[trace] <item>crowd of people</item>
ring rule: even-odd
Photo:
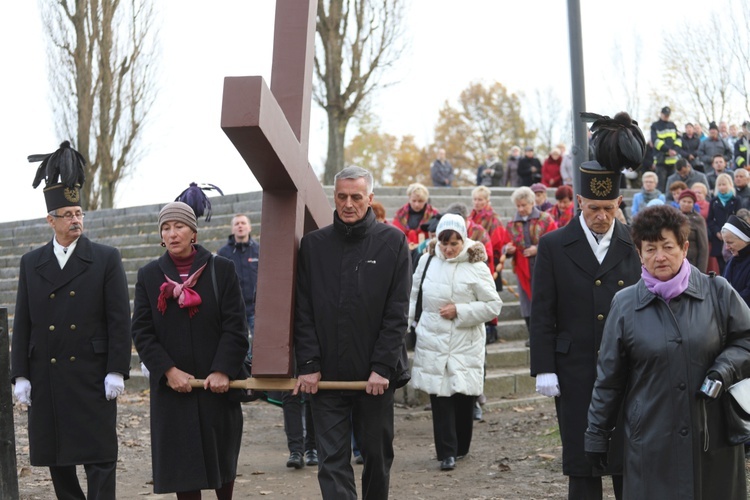
[[[406,188],[407,202],[389,219],[383,206],[374,200],[372,175],[365,169],[349,166],[335,176],[333,223],[303,236],[298,256],[293,339],[296,388],[280,398],[289,452],[288,467],[317,466],[321,496],[326,499],[358,498],[351,453],[359,451],[362,498],[387,499],[394,452],[394,390],[406,383],[429,395],[436,458],[442,471],[452,471],[470,451],[474,421],[481,419],[487,345],[497,341],[504,267],[509,267],[517,278],[521,314],[529,330],[530,368],[538,393],[555,399],[570,499],[602,498],[602,476],[612,476],[616,498],[746,498],[744,450],[725,439],[723,393],[701,393],[707,379],[725,389],[750,375],[750,222],[747,150],[750,122],[745,123],[731,153],[720,126],[712,125],[704,142],[694,124],[679,138],[664,107],[649,142],[627,113],[597,119],[591,126],[592,158],[576,167],[561,144],[541,163],[531,147],[514,147],[505,165],[491,149],[478,170],[469,208],[464,203],[433,207],[427,186],[416,183]],[[176,494],[178,499],[201,498],[201,490],[214,490],[218,500],[233,498],[243,423],[241,403],[251,396],[230,386],[230,381],[244,377],[251,357],[260,248],[247,215],[234,215],[228,242],[214,254],[197,243],[199,210],[184,201],[169,202],[157,214],[164,255],[138,270],[132,321],[124,271],[118,251],[85,238],[79,191],[84,180],[49,167],[78,171],[84,160],[66,143],[45,159],[47,219],[53,233],[52,241],[22,258],[13,339],[11,375],[17,400],[28,405],[31,465],[48,466],[58,498],[85,498],[76,476],[76,465],[84,465],[90,498],[115,499],[116,401],[128,377],[131,337],[150,385],[153,492]],[[642,170],[642,188],[627,211],[620,193],[623,172]],[[492,187],[512,185],[513,214],[506,222],[492,205]],[[443,149],[430,169],[434,186],[449,187],[456,178]],[[320,381],[363,381],[366,390],[319,390]],[[406,332],[414,333],[413,369],[406,374]],[[574,169],[581,178],[580,193],[572,190]]]

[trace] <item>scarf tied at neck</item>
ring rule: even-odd
[[[188,309],[189,317],[192,318],[198,311],[198,307],[202,302],[200,295],[192,289],[205,268],[205,264],[187,278],[183,283],[178,283],[171,279],[165,274],[166,282],[160,286],[160,293],[157,302],[157,308],[164,316],[167,306],[167,299],[171,298],[177,300],[179,307]]]

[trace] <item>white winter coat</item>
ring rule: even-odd
[[[431,261],[424,279],[422,304],[423,310],[416,332],[417,336],[411,382],[412,387],[437,396],[446,397],[456,393],[478,396],[483,392],[483,369],[485,353],[485,323],[500,315],[502,303],[487,265],[484,245],[468,239],[463,249],[457,257],[446,260],[437,244],[432,241],[429,253],[435,255]],[[414,319],[420,283],[429,254],[421,257],[413,278],[409,312],[409,325]],[[450,303],[456,304],[457,316],[452,320],[441,318],[439,308]]]

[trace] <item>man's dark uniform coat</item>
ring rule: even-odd
[[[584,435],[587,425],[587,413],[596,376],[597,355],[611,301],[616,292],[640,280],[641,264],[627,227],[616,220],[609,249],[601,265],[595,257],[577,215],[567,226],[542,236],[539,243],[532,283],[533,294],[530,327],[531,375],[557,373],[562,396],[555,398],[563,448],[563,474],[575,476],[596,476],[584,455]],[[622,466],[621,434],[619,446],[613,445],[610,452],[610,472],[617,472]]]
[[[126,277],[118,250],[92,242],[82,235],[62,271],[54,254],[52,241],[24,255],[21,260],[12,342],[12,378],[25,377],[31,382],[32,402],[28,414],[30,453],[31,464],[37,466],[59,466],[117,461],[116,400],[108,401],[105,396],[104,379],[110,371],[128,376],[131,353],[129,296]]]

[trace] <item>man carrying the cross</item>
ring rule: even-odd
[[[357,499],[351,459],[350,437],[353,430],[364,459],[362,478],[362,499],[388,499],[390,469],[393,461],[393,409],[396,369],[406,329],[411,285],[411,269],[408,245],[403,233],[389,225],[377,223],[371,207],[373,177],[367,170],[357,167],[347,167],[335,176],[334,198],[336,207],[333,224],[308,234],[302,239],[298,259],[294,338],[299,377],[295,390],[312,394],[312,404],[319,458],[318,480],[324,499]],[[318,391],[319,380],[332,381],[367,381],[366,391]]]

